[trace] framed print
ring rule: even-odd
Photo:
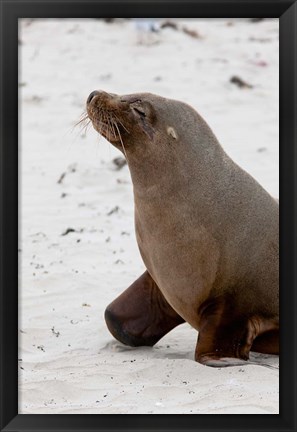
[[[296,1],[181,2],[27,1],[1,0],[1,406],[1,430],[213,430],[296,430],[296,203]]]

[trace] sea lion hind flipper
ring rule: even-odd
[[[171,330],[178,325],[185,321],[180,317],[168,303],[149,273],[147,271],[142,275],[107,307],[105,311],[105,319],[108,329],[114,337],[125,345],[134,346],[153,346],[160,339]]]

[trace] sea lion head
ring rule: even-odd
[[[122,150],[123,146],[128,149],[142,134],[146,134],[152,141],[154,133],[153,127],[156,117],[154,107],[147,99],[144,94],[139,94],[124,96],[120,96],[102,91],[93,91],[88,97],[86,106],[88,115],[96,131],[103,136],[116,147]]]
[[[95,90],[89,96],[86,103],[87,114],[92,123],[95,130],[124,154],[130,170],[134,187],[138,189],[149,186],[153,184],[158,185],[163,177],[163,183],[170,183],[169,188],[179,188],[179,182],[192,182],[191,177],[196,176],[206,176],[205,165],[211,170],[211,164],[218,160],[216,153],[221,153],[222,149],[208,125],[194,109],[186,103],[149,93],[139,93],[122,96]],[[174,176],[167,175],[170,172],[174,172]]]
[[[189,131],[193,129],[193,124],[196,124],[198,115],[194,109],[185,103],[169,99],[149,93],[140,93],[122,96],[101,91],[93,91],[89,96],[86,103],[87,113],[96,131],[103,136],[116,147],[123,152],[132,153],[136,151],[140,147],[142,153],[148,150],[157,151],[160,142],[164,145],[176,144],[180,140],[181,136],[185,137]]]

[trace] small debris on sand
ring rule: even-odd
[[[60,335],[60,332],[59,331],[55,331],[54,325],[51,329],[52,333],[53,334],[57,337],[61,336]]]
[[[230,78],[230,82],[236,85],[240,88],[253,88],[253,86],[243,80],[239,77],[238,76],[234,76]]]
[[[67,172],[63,172],[57,182],[58,184],[62,184],[64,177],[65,179],[66,173]]]
[[[126,159],[125,159],[121,157],[117,157],[113,159],[113,163],[116,165],[117,169],[118,170],[122,169],[127,163]]]
[[[120,184],[128,184],[129,182],[127,180],[121,179],[117,179],[117,183]]]
[[[67,228],[61,235],[61,236],[65,236],[69,234],[69,233],[76,232],[76,230],[72,228]]]
[[[110,210],[107,214],[109,216],[113,214],[113,213],[117,213],[119,210],[119,206],[116,206]]]
[[[201,37],[201,36],[197,31],[189,29],[188,28],[184,26],[181,30],[186,34],[191,37],[193,38],[200,39]]]
[[[68,171],[68,173],[75,173],[77,170],[77,165],[78,164],[74,163],[70,165],[69,164],[67,171],[62,173],[60,177],[57,182],[58,184],[62,184],[63,181]]]
[[[175,22],[167,20],[161,24],[160,27],[162,29],[166,28],[170,28],[177,31],[180,31],[191,37],[198,39],[202,38],[201,37],[201,35],[195,30],[189,29],[187,26],[179,27]]]
[[[170,28],[176,30],[178,30],[178,28],[177,24],[171,21],[166,21],[164,22],[160,25],[160,27],[161,29],[166,28]]]

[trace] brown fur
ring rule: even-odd
[[[88,100],[87,111],[95,129],[125,154],[132,178],[135,204],[135,225],[139,249],[148,272],[146,278],[151,278],[172,311],[199,331],[199,336],[196,351],[196,360],[212,366],[233,364],[224,358],[236,358],[247,359],[252,345],[257,346],[256,338],[262,335],[258,344],[261,352],[278,353],[279,282],[279,205],[252,177],[233,162],[226,154],[208,126],[195,110],[186,104],[147,93],[124,96],[111,95],[104,92],[94,92],[93,97]],[[125,306],[125,317],[118,318],[118,322],[127,324],[136,308],[142,309],[148,291],[143,280],[138,280],[135,290],[136,303],[130,310]],[[146,315],[152,326],[167,314],[165,308],[155,307]],[[107,308],[107,314],[118,313],[125,302],[121,296]],[[173,327],[159,329],[162,336]],[[148,326],[147,322],[139,326],[139,332]],[[107,321],[110,329],[115,322],[114,314],[112,324]],[[136,294],[143,289],[143,296]]]

